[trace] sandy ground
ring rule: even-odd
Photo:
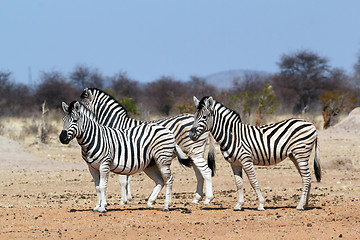
[[[265,211],[256,211],[257,201],[256,196],[245,176],[245,200],[244,211],[233,211],[237,198],[233,176],[229,165],[218,151],[217,156],[217,171],[213,181],[215,198],[209,206],[191,204],[196,181],[193,170],[184,168],[174,159],[172,170],[175,180],[173,188],[173,204],[168,212],[161,211],[164,199],[164,189],[153,210],[146,210],[146,200],[154,185],[144,174],[137,174],[133,176],[131,184],[134,198],[130,204],[125,206],[119,205],[120,190],[115,173],[110,176],[107,195],[110,205],[106,214],[101,214],[92,212],[96,199],[94,184],[86,165],[81,158],[79,148],[75,142],[69,146],[61,145],[55,136],[48,145],[23,144],[25,148],[17,143],[0,136],[0,239],[95,239],[227,239],[360,239],[360,160],[360,138],[350,130],[344,131],[338,127],[331,130],[319,132],[320,151],[323,179],[319,184],[313,179],[309,209],[297,212],[296,208],[301,191],[301,179],[291,161],[287,160],[280,164],[272,167],[257,167],[256,171],[262,192],[266,200]],[[311,169],[313,176],[313,155],[311,159]]]

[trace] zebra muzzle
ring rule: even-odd
[[[198,139],[197,132],[196,133],[196,128],[191,128],[190,132],[189,133],[190,140],[191,139],[194,141]]]
[[[66,130],[62,130],[62,131],[59,136],[59,139],[62,144],[67,144],[71,141],[70,140],[67,135],[67,131]]]

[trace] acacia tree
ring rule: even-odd
[[[303,50],[289,55],[284,54],[278,64],[281,72],[273,77],[273,85],[277,96],[279,96],[281,102],[291,104],[294,112],[301,112],[304,108],[312,105],[317,102],[322,87],[328,78],[328,75],[330,68],[328,64],[328,60],[324,57],[322,57],[311,51],[307,50]]]
[[[71,72],[69,77],[71,81],[78,90],[82,90],[88,87],[92,87],[103,88],[103,84],[104,80],[102,74],[96,69],[90,69],[88,66],[84,65],[77,65],[72,72]]]
[[[266,90],[270,85],[268,82],[269,80],[269,76],[265,74],[254,72],[248,72],[241,77],[234,80],[233,84],[234,86],[231,92],[231,101],[230,106],[241,109],[246,122],[250,122],[250,118],[254,108],[257,113],[260,123],[261,121],[262,115],[265,109],[264,108],[266,104],[270,104],[270,102],[265,103],[264,95]]]
[[[185,88],[181,89],[182,94],[178,99],[177,107],[179,112],[182,113],[194,113],[196,109],[194,104],[193,103],[193,96],[195,96],[201,99],[202,97],[207,96],[211,96],[216,97],[217,93],[215,87],[211,85],[206,82],[205,78],[200,77],[196,76],[190,76],[190,80],[184,83]]]
[[[33,108],[34,104],[34,96],[32,90],[27,86],[23,84],[15,83],[12,78],[12,72],[4,72],[0,71],[0,115],[22,115],[32,113]]]
[[[175,107],[177,102],[182,95],[185,88],[185,84],[179,81],[174,80],[172,77],[163,76],[157,80],[146,85],[145,89],[146,95],[145,103],[149,107],[161,114],[170,115],[170,113]]]
[[[46,100],[46,106],[50,109],[57,108],[61,106],[61,102],[64,101],[68,102],[72,101],[76,99],[80,96],[80,92],[73,88],[72,85],[66,78],[63,74],[57,71],[52,71],[48,72],[41,72],[40,79],[41,83],[37,86],[35,95],[36,97],[37,105],[41,105]]]
[[[138,106],[138,104],[141,100],[142,96],[142,89],[139,84],[139,82],[134,80],[127,76],[127,72],[120,72],[109,78],[110,84],[106,91],[121,103],[126,109],[129,112],[136,115],[140,113]]]
[[[109,78],[110,82],[110,84],[109,88],[111,88],[117,98],[121,98],[126,97],[132,98],[136,101],[134,102],[139,102],[143,92],[139,82],[129,77],[128,76],[126,72],[120,72],[116,74]]]
[[[259,94],[255,94],[254,98],[256,99],[257,103],[257,107],[256,112],[257,110],[257,115],[256,126],[260,126],[261,122],[262,122],[263,114],[272,114],[276,109],[278,105],[278,101],[275,99],[275,95],[272,86],[268,83],[264,83],[264,87],[260,93]]]
[[[326,90],[325,92],[324,90],[319,98],[323,108],[322,113],[324,121],[323,128],[326,129],[330,127],[333,123],[333,118],[339,114],[344,111],[348,111],[352,109],[356,106],[357,99],[354,95],[354,94],[347,92],[343,90],[334,90],[330,91]]]
[[[260,126],[262,122],[264,114],[272,114],[276,109],[278,105],[278,101],[276,100],[272,85],[266,82],[262,84],[263,87],[261,91],[251,91],[249,90],[243,91],[238,94],[233,95],[232,98],[237,100],[240,104],[242,108],[242,112],[247,115],[248,121],[254,108],[256,112],[256,126]]]

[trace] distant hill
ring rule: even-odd
[[[233,81],[236,79],[241,79],[243,78],[245,74],[251,74],[253,73],[262,74],[266,75],[267,73],[266,72],[249,70],[243,70],[237,69],[239,70],[234,70],[224,71],[212,74],[204,77],[206,79],[207,83],[215,86],[218,88],[224,89],[228,89],[232,87],[233,85]]]

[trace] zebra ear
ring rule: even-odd
[[[215,102],[215,101],[212,97],[211,95],[209,98],[208,96],[208,98],[205,102],[206,107],[208,108],[212,108],[214,106]]]
[[[74,109],[77,111],[80,111],[80,104],[77,100],[74,105]]]
[[[93,97],[93,95],[90,89],[89,88],[85,88],[80,97],[82,99],[87,99],[91,101],[92,101]]]
[[[193,100],[196,107],[198,107],[200,101],[194,96],[193,95]]]
[[[69,106],[64,102],[62,102],[62,108],[65,113],[68,113],[68,108]]]
[[[209,98],[209,103],[212,108],[215,104],[215,101],[211,95]]]
[[[91,102],[93,98],[93,95],[91,91],[89,90],[91,89],[86,88],[87,96],[87,97]]]

